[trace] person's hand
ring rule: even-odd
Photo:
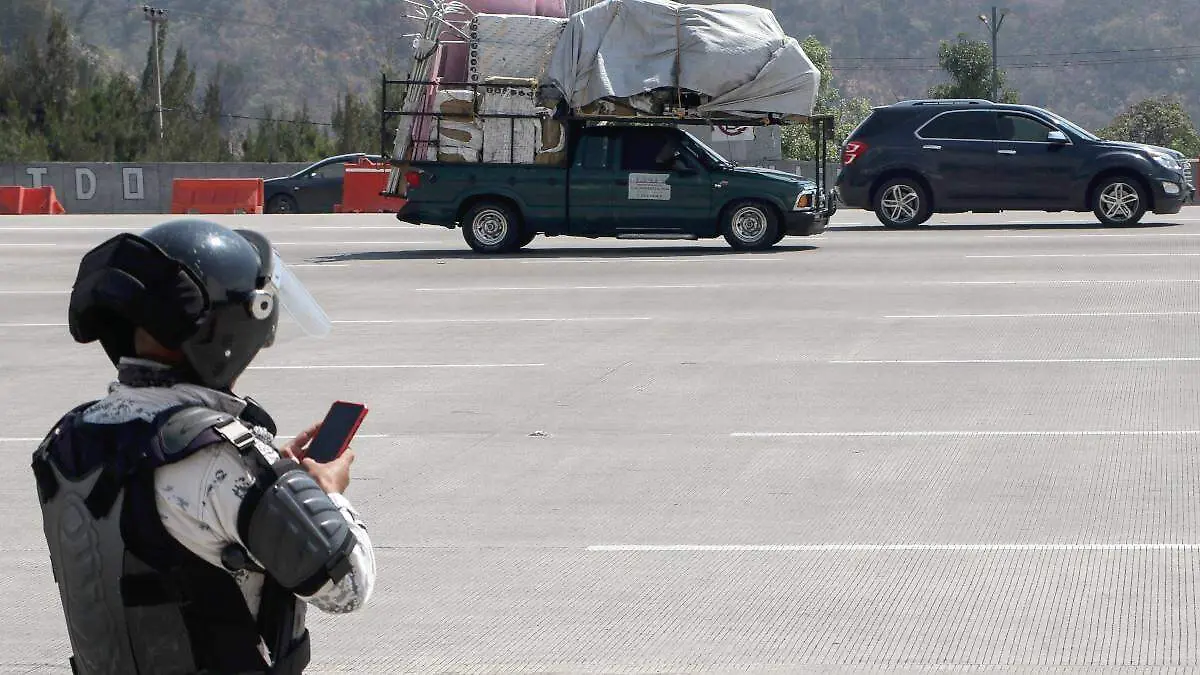
[[[353,449],[347,448],[341,456],[329,462],[322,463],[306,458],[301,461],[303,467],[326,493],[344,493],[350,481],[350,467],[355,457]]]
[[[321,427],[321,422],[303,431],[290,442],[281,449],[281,453],[285,456],[299,463],[305,459],[311,441],[316,437],[317,433]]]

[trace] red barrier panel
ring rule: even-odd
[[[0,214],[9,215],[57,215],[65,213],[65,209],[57,199],[53,186],[34,188],[16,186],[0,186]]]
[[[405,203],[404,199],[384,197],[379,194],[385,189],[390,173],[390,164],[376,164],[364,158],[355,163],[347,163],[344,170],[342,202],[334,206],[334,211],[338,213],[396,213]]]
[[[177,178],[173,180],[171,214],[263,214],[264,190],[262,178],[212,179],[189,179]]]

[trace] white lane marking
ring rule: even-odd
[[[498,323],[551,322],[619,322],[650,321],[653,317],[553,317],[551,318],[452,318],[440,319],[436,318],[424,319],[394,319],[372,320],[333,320],[332,324],[355,324],[359,325],[388,324],[427,324],[450,323]]]
[[[40,443],[43,439],[43,437],[15,438],[10,437],[8,438],[0,438],[0,443]]]
[[[1111,280],[1095,279],[1066,279],[1062,280],[1050,280],[966,281],[930,282],[913,282],[917,285],[1051,285],[1060,284],[1064,285],[1111,284],[1175,283],[1200,283],[1200,279],[1115,279]]]
[[[831,552],[961,552],[1040,551],[1090,552],[1127,551],[1191,551],[1200,550],[1200,544],[1176,543],[1112,543],[1054,544],[1048,543],[944,544],[922,543],[898,544],[866,544],[832,543],[804,545],[772,544],[748,545],[709,545],[687,544],[663,545],[637,545],[625,544],[588,546],[586,550],[594,552]]]
[[[436,231],[430,226],[406,225],[334,225],[332,226],[308,226],[300,228],[306,230],[383,230],[406,229],[426,229],[430,231]],[[447,228],[441,228],[443,231]]]
[[[271,244],[279,246],[328,246],[351,245],[423,245],[431,243],[427,241],[343,241],[314,241],[292,242],[280,242],[272,241]]]
[[[12,247],[16,248],[23,247],[56,247],[60,245],[58,243],[42,242],[22,242],[18,243],[12,242],[0,242],[0,247]]]
[[[977,359],[913,360],[830,360],[829,364],[852,364],[899,365],[954,364],[1053,364],[1076,363],[1156,363],[1179,362],[1200,362],[1200,357],[1135,357],[1131,358],[1075,358],[1053,359]]]
[[[1024,313],[1002,314],[947,314],[925,315],[886,315],[884,319],[962,319],[985,318],[1055,318],[1078,317],[1120,317],[1127,316],[1131,317],[1154,316],[1183,316],[1200,315],[1200,311],[1151,311],[1147,312],[1092,312],[1070,313]]]
[[[1071,239],[1084,237],[1095,238],[1142,238],[1165,237],[1200,237],[1200,233],[1194,232],[1167,232],[1163,233],[1089,233],[1067,234],[1019,234],[997,235],[987,235],[988,238],[1017,239]]]
[[[0,295],[48,295],[69,294],[71,290],[30,290],[8,289],[6,290],[0,290]]]
[[[43,327],[65,327],[69,325],[65,323],[0,323],[0,328],[20,328]]]
[[[492,287],[460,287],[420,288],[412,289],[416,292],[496,292],[519,291],[560,291],[583,290],[630,290],[718,288],[734,286],[730,284],[707,284],[665,285],[606,285],[584,286],[556,286]]]
[[[626,263],[644,262],[663,263],[720,262],[742,262],[749,261],[762,262],[766,261],[777,262],[783,262],[787,259],[777,256],[769,257],[761,255],[739,255],[717,254],[715,255],[687,255],[679,257],[651,256],[633,256],[617,258],[568,258],[521,260],[519,264],[602,263],[611,263],[615,262]]]
[[[347,263],[289,263],[288,268],[308,268],[345,267],[350,265]]]
[[[932,431],[887,431],[803,432],[736,432],[729,435],[734,438],[823,438],[856,437],[900,438],[909,437],[1027,437],[1032,436],[1081,437],[1130,436],[1134,437],[1159,436],[1187,436],[1200,434],[1200,430],[1160,430],[1138,431],[1104,430],[1055,431],[1051,430],[1028,431],[950,430]]]
[[[250,366],[247,370],[319,370],[364,369],[368,370],[379,369],[464,369],[533,368],[546,366],[542,363],[499,363],[495,364],[380,364],[376,365],[360,364],[324,364],[285,366]]]
[[[391,434],[376,433],[378,434],[355,434],[354,439],[372,439],[389,438]],[[287,440],[296,438],[296,435],[277,435],[273,438],[277,440]]]
[[[1200,256],[1200,252],[1175,253],[1159,252],[1151,253],[1084,253],[1062,254],[1032,254],[964,255],[968,259],[1029,259],[1052,258],[1110,258],[1133,257],[1193,257]]]

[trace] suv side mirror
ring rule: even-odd
[[[1068,137],[1063,132],[1056,130],[1048,132],[1047,141],[1048,142],[1052,143],[1065,144],[1069,142]]]

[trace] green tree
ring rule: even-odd
[[[1200,156],[1200,137],[1189,115],[1178,98],[1169,95],[1142,100],[1117,116],[1109,126],[1099,131],[1098,135],[1106,139],[1137,142],[1171,148],[1191,157]]]
[[[332,154],[332,143],[320,125],[313,122],[306,105],[297,111],[282,110],[277,114],[271,106],[265,106],[261,118],[242,143],[243,160],[255,162],[277,162],[310,161]]]
[[[930,98],[949,99],[990,99],[992,95],[992,57],[990,45],[983,41],[970,40],[966,33],[959,33],[956,42],[941,41],[938,55],[940,67],[951,76],[952,82],[933,86],[927,91]],[[996,73],[1000,102],[1011,103],[1019,103],[1019,93],[1006,87],[1007,73],[1001,69]]]
[[[370,103],[347,91],[340,102],[335,104],[332,121],[334,134],[333,149],[335,153],[369,152],[377,152],[379,141],[379,113]]]
[[[834,115],[834,141],[829,142],[826,160],[837,160],[839,152],[839,144],[871,113],[870,102],[862,98],[845,98],[837,88],[832,86],[831,49],[812,36],[808,36],[800,45],[821,74],[814,115]],[[782,135],[783,153],[786,158],[798,160],[812,160],[816,155],[817,142],[815,127],[807,125],[790,125],[784,128]]]

